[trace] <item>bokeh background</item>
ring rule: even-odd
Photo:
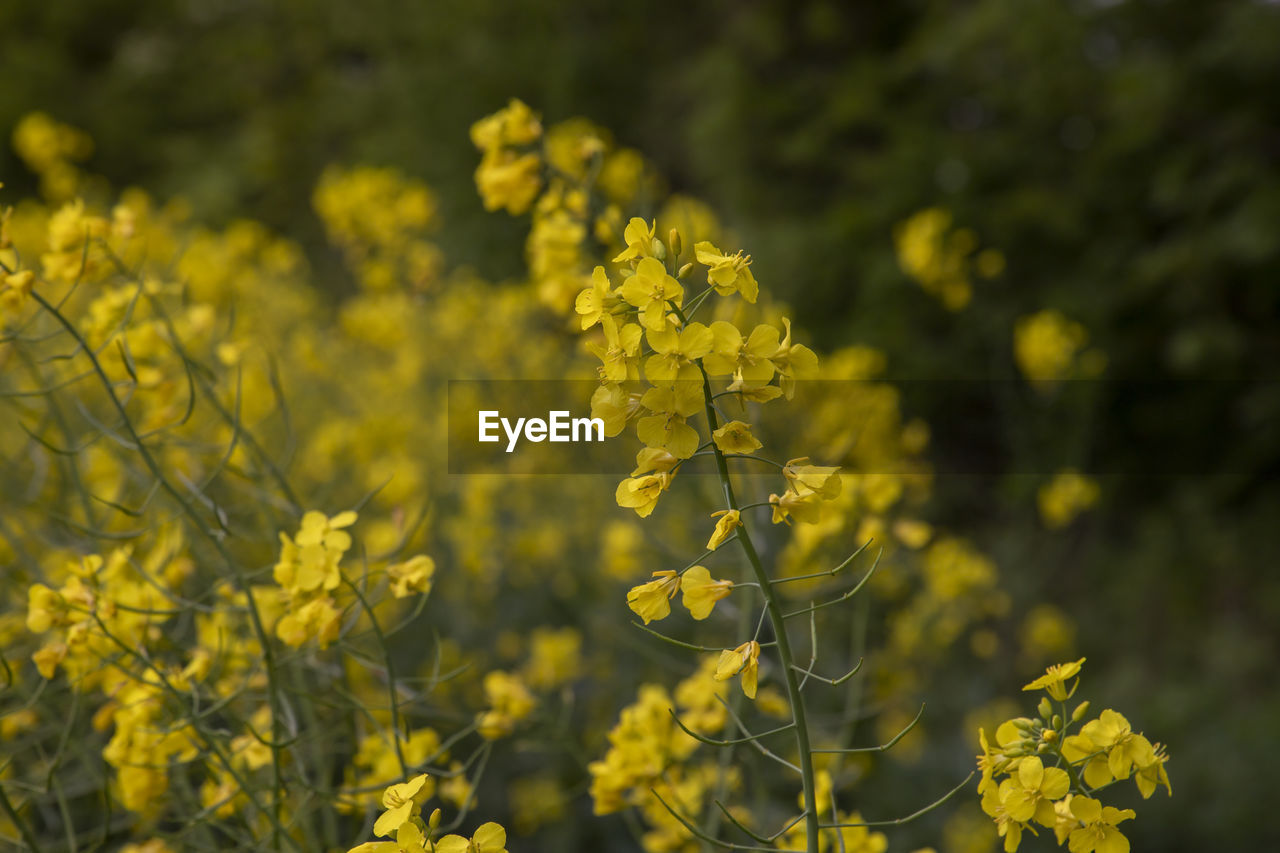
[[[996,559],[1016,602],[1052,601],[1076,620],[1078,653],[1089,656],[1089,694],[1127,712],[1172,746],[1175,797],[1147,802],[1134,831],[1135,850],[1266,849],[1280,840],[1271,812],[1280,783],[1280,280],[1280,4],[1261,2],[819,2],[815,0],[628,4],[515,0],[408,4],[383,0],[83,0],[73,3],[0,3],[0,129],[36,108],[89,131],[96,142],[91,169],[116,183],[188,199],[197,217],[215,224],[250,215],[302,242],[323,285],[339,293],[353,288],[311,209],[311,187],[329,162],[390,164],[436,188],[449,256],[493,280],[521,276],[523,221],[485,214],[471,184],[477,157],[465,128],[516,95],[553,120],[586,115],[650,158],[672,189],[708,200],[752,251],[757,277],[794,307],[795,320],[822,346],[864,341],[888,354],[888,376],[903,383],[907,411],[932,423],[938,479],[933,522],[963,531]],[[1006,258],[1002,275],[974,283],[970,304],[953,312],[903,274],[894,247],[895,227],[917,211],[940,206]],[[1047,308],[1073,318],[1106,357],[1105,377],[1047,397],[1018,386],[1011,331],[1017,319]],[[1036,509],[1036,490],[1064,464],[1095,476],[1101,502],[1063,530],[1048,530]],[[34,194],[36,181],[7,146],[0,146],[0,174],[15,196]]]

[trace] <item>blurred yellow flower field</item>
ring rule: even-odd
[[[1167,752],[1115,710],[1069,709],[1083,661],[1053,666],[1026,688],[1046,691],[1035,716],[994,721],[1006,708],[975,707],[983,692],[939,698],[933,684],[946,671],[997,685],[987,662],[1025,615],[1023,650],[1037,669],[1072,651],[1071,617],[1054,607],[1016,615],[996,562],[961,531],[931,524],[930,426],[905,414],[880,352],[855,341],[821,352],[708,208],[684,197],[661,198],[653,166],[586,119],[547,124],[517,99],[471,126],[484,208],[529,219],[524,279],[492,283],[457,265],[434,235],[443,205],[427,185],[386,166],[331,166],[317,177],[311,204],[353,287],[336,296],[317,287],[302,248],[250,219],[214,228],[194,220],[184,202],[110,187],[86,170],[90,135],[41,113],[22,120],[13,146],[40,180],[41,198],[5,197],[1,240],[0,629],[6,687],[0,699],[0,838],[19,849],[427,851],[458,853],[594,848],[610,837],[654,853],[725,849],[884,851],[894,828],[925,817],[943,836],[1018,849],[1039,826],[1074,852],[1128,850],[1113,784],[1133,777],[1142,799],[1169,785]],[[506,378],[595,382],[578,405],[601,420],[624,474],[510,476],[449,473],[449,381]],[[970,303],[974,279],[1000,276],[1005,260],[938,208],[909,217],[895,235],[904,271],[956,312]],[[1019,320],[1010,334],[1019,366],[1037,387],[1101,368],[1080,325],[1052,311]],[[1066,470],[1038,493],[1045,526],[1061,529],[1098,501],[1097,483]],[[976,770],[935,737],[971,712],[997,727],[962,726],[982,746]],[[912,781],[877,799],[879,774]],[[986,835],[970,831],[980,802]]]

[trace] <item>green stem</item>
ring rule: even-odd
[[[278,849],[282,838],[294,848],[301,849],[293,837],[282,831],[285,790],[279,748],[282,731],[280,716],[282,702],[275,658],[268,633],[254,599],[249,581],[219,536],[209,530],[197,512],[165,475],[163,469],[138,434],[124,405],[116,394],[111,380],[92,349],[76,327],[61,313],[38,293],[32,291],[31,296],[67,331],[88,359],[143,461],[160,486],[176,502],[198,532],[204,536],[219,554],[246,600],[252,628],[261,648],[268,684],[268,696],[272,712],[272,771],[275,793],[272,826],[272,845]]]
[[[775,636],[784,679],[795,727],[802,779],[808,853],[819,853],[819,823],[816,799],[816,781],[804,703],[793,664],[794,659],[781,606],[773,592],[770,577],[764,568],[744,522],[737,530],[737,538],[747,559],[751,566],[766,602],[766,607]],[[740,509],[734,493],[724,454],[713,445],[715,459],[726,502],[731,510]],[[709,378],[699,363],[699,369],[702,374],[706,413],[710,430],[714,432],[718,425]]]
[[[2,785],[0,785],[0,807],[18,829],[26,844],[33,853],[41,853],[42,848],[31,830],[20,816],[5,792]]]

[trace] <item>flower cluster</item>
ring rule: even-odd
[[[54,201],[65,201],[72,198],[84,182],[85,176],[76,164],[88,159],[94,149],[93,139],[82,130],[56,120],[46,113],[37,111],[23,117],[13,131],[12,139],[14,150],[30,169],[40,176],[42,194]]]
[[[975,272],[983,278],[993,278],[1003,271],[1005,263],[1002,253],[994,249],[978,250],[978,238],[970,228],[952,228],[953,218],[949,211],[936,207],[919,211],[897,226],[894,235],[899,263],[904,271],[919,283],[924,290],[938,298],[948,310],[958,311],[967,306],[972,297],[972,279]]]
[[[407,178],[392,168],[361,167],[344,169],[330,166],[321,175],[312,198],[313,206],[323,223],[331,243],[341,249],[346,263],[364,290],[385,294],[399,290],[404,283],[416,291],[426,290],[434,284],[442,272],[443,256],[439,248],[423,236],[437,225],[436,198],[425,184]]]
[[[1048,309],[1020,318],[1015,324],[1013,338],[1015,360],[1023,375],[1039,388],[1050,388],[1062,380],[1093,377],[1101,373],[1107,360],[1101,350],[1087,347],[1089,334],[1083,325],[1068,318],[1059,311]]]
[[[366,842],[350,849],[347,853],[506,853],[506,831],[500,824],[489,822],[480,825],[470,838],[450,833],[437,838],[436,833],[442,818],[441,810],[437,808],[425,820],[421,814],[422,806],[436,788],[428,774],[420,774],[405,782],[391,785],[382,793],[381,804],[384,810],[372,827],[375,835],[394,839],[387,841]]]
[[[276,624],[276,634],[288,645],[301,647],[309,638],[315,638],[320,648],[325,648],[337,639],[342,615],[334,594],[343,581],[339,565],[344,554],[351,546],[351,536],[343,529],[355,523],[356,513],[348,511],[329,518],[316,510],[304,514],[299,531],[293,539],[280,532],[281,555],[273,571],[274,578],[287,594],[286,613]]]
[[[1059,472],[1037,491],[1037,504],[1041,518],[1047,527],[1055,529],[1067,526],[1079,515],[1097,503],[1100,493],[1098,482],[1074,470],[1068,469]]]
[[[542,126],[538,116],[519,100],[513,99],[507,108],[475,123],[471,129],[471,141],[484,154],[475,174],[476,185],[487,210],[505,209],[514,216],[527,211],[541,188],[542,160],[537,153],[525,150],[542,135]]]
[[[1023,690],[1044,690],[1036,718],[1019,717],[1000,724],[992,746],[983,730],[978,731],[982,754],[977,757],[983,810],[994,820],[1007,852],[1018,849],[1024,829],[1035,833],[1035,824],[1053,830],[1059,844],[1067,842],[1071,853],[1127,853],[1131,846],[1118,824],[1135,816],[1134,810],[1104,805],[1098,795],[1115,782],[1133,778],[1142,797],[1149,798],[1160,785],[1171,795],[1170,781],[1164,766],[1168,759],[1166,750],[1132,729],[1127,719],[1115,710],[1105,709],[1098,718],[1086,721],[1090,703],[1081,702],[1068,714],[1067,701],[1076,693],[1083,659],[1049,667],[1044,675],[1025,686]]]
[[[646,684],[639,688],[637,701],[623,709],[617,723],[608,735],[609,748],[602,759],[592,762],[589,768],[592,780],[590,791],[596,814],[609,814],[631,805],[650,806],[649,789],[669,776],[673,769],[681,772],[687,786],[695,779],[703,780],[698,789],[703,790],[711,781],[704,773],[692,771],[687,763],[700,743],[677,723],[673,711],[687,728],[705,736],[719,732],[729,720],[725,707],[720,701],[727,692],[717,677],[717,660],[708,657],[695,673],[678,684],[673,695],[660,685]]]

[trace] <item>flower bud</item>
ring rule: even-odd
[[[1038,712],[1043,720],[1049,720],[1052,714],[1052,706],[1047,698],[1042,697],[1038,706]]]
[[[1051,748],[1049,743],[1040,743],[1036,748],[1036,753],[1041,754],[1049,752]]]
[[[661,261],[665,261],[667,256],[667,250],[665,245],[656,237],[654,237],[651,242],[651,250],[655,258]]]
[[[1089,706],[1089,702],[1086,700],[1079,705],[1074,711],[1072,715],[1072,722],[1078,722],[1086,716]]]
[[[1042,734],[1043,745],[1046,744],[1051,744],[1057,741],[1058,737],[1058,732],[1051,729],[1049,730],[1045,730]]]
[[[440,824],[442,817],[442,812],[440,808],[435,808],[431,814],[428,821],[428,825],[433,832]]]
[[[1054,714],[1051,721],[1051,725],[1053,729],[1058,730],[1062,729],[1063,721],[1061,715],[1058,714]]]
[[[681,237],[677,229],[671,228],[668,237],[668,245],[670,249],[672,257],[678,259],[682,251],[682,242]]]
[[[677,274],[678,279],[685,279],[693,268],[694,264],[691,262],[683,265],[679,270]]]

